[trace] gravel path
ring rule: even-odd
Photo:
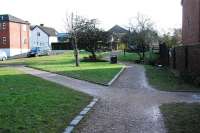
[[[179,92],[175,93],[169,92],[162,92],[154,89],[148,85],[145,74],[145,70],[142,66],[134,64],[126,64],[127,68],[112,86],[108,87],[97,85],[91,83],[70,78],[63,76],[29,68],[17,67],[19,69],[25,72],[42,78],[48,80],[58,83],[71,88],[76,88],[76,90],[84,92],[94,96],[100,98],[100,100],[93,110],[89,115],[87,119],[80,124],[76,132],[81,133],[165,133],[166,131],[164,125],[162,116],[159,110],[159,105],[164,103],[179,102],[200,102],[200,100],[194,98],[195,93],[183,93]]]

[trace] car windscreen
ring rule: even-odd
[[[39,48],[37,47],[35,47],[30,50],[33,52],[35,52],[39,50]]]

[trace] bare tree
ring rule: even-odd
[[[130,29],[129,35],[132,45],[133,45],[137,48],[136,52],[137,51],[140,57],[140,60],[144,60],[145,56],[145,51],[157,37],[157,33],[154,29],[153,26],[153,22],[152,24],[151,19],[145,16],[138,13],[137,17],[133,20],[135,21],[130,21],[129,25],[129,29]],[[142,51],[142,56],[141,54]]]
[[[86,51],[91,53],[91,56],[90,56],[92,60],[96,61],[96,51],[100,49],[101,49],[101,47],[105,45],[107,41],[107,33],[97,27],[98,23],[98,20],[96,19],[90,19],[80,16],[76,15],[74,18],[73,12],[70,16],[68,15],[66,15],[66,25],[65,23],[66,31],[67,31],[71,34],[72,40],[72,44],[74,48],[74,55],[76,59],[76,66],[79,66],[78,55],[78,48],[80,48],[86,50]]]
[[[82,17],[81,17],[77,15],[74,16],[74,13],[71,13],[71,15],[66,15],[65,26],[65,28],[68,33],[70,33],[71,38],[71,42],[74,50],[75,63],[77,67],[80,66],[79,59],[79,52],[77,42],[77,32],[80,27],[81,29],[81,24],[83,20]]]

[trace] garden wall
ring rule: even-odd
[[[71,44],[72,43],[69,43],[65,42],[67,43],[60,42],[58,43],[52,43],[52,50],[73,50],[73,48]]]
[[[173,49],[171,51],[169,63],[171,68],[178,70],[180,72],[188,72],[196,76],[200,76],[200,44],[196,45],[186,46],[180,46]]]

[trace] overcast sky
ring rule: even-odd
[[[167,31],[173,28],[180,28],[182,21],[182,9],[180,0],[1,0],[0,14],[10,14],[25,20],[27,20],[32,24],[38,24],[43,23],[44,25],[56,28],[59,31],[63,31],[64,20],[66,12],[76,12],[80,15],[85,16],[89,18],[95,18],[99,19],[101,23],[100,26],[106,30],[117,24],[122,26],[126,26],[131,18],[135,17],[139,13],[143,14],[151,18],[154,23],[159,31]]]

